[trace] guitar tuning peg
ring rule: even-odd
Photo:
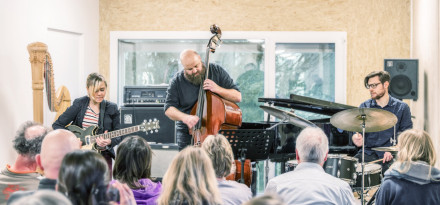
[[[151,118],[150,120],[149,118],[149,122],[152,122]]]
[[[153,129],[152,131],[151,129],[150,133],[154,133]]]
[[[158,133],[158,129],[155,129],[155,132]]]
[[[158,121],[156,120],[158,119],[154,118],[154,122]]]

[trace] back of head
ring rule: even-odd
[[[44,138],[48,131],[45,127],[38,123],[32,121],[28,121],[23,123],[18,130],[16,135],[13,141],[13,146],[16,151],[21,155],[28,157],[31,159],[35,159],[35,156],[40,153],[41,149],[41,145]]]
[[[301,162],[311,162],[320,164],[324,162],[325,157],[329,150],[328,143],[328,139],[324,132],[319,128],[308,127],[302,130],[297,139],[296,144],[296,148]]]
[[[275,194],[264,194],[264,195],[257,197],[254,198],[247,202],[242,204],[243,205],[287,205],[283,202],[282,198]]]
[[[206,138],[202,145],[202,147],[207,153],[211,160],[217,177],[221,178],[225,177],[230,174],[232,164],[234,159],[232,150],[231,146],[225,136],[219,134],[217,135],[211,135]]]
[[[436,155],[433,144],[430,137],[428,133],[422,130],[415,129],[411,129],[403,132],[399,135],[398,139],[398,143],[399,151],[397,155],[397,162],[405,163],[406,162],[424,161],[425,162],[432,166],[434,166],[436,162]],[[409,169],[409,167],[406,168]]]
[[[67,197],[62,194],[53,190],[39,190],[28,196],[23,197],[10,204],[13,205],[70,205],[72,204]]]
[[[80,143],[72,132],[62,129],[58,129],[48,133],[42,143],[40,156],[42,168],[44,172],[46,177],[51,179],[55,179],[58,177],[58,173],[63,159],[66,154],[70,152],[75,150],[80,149]]]
[[[217,182],[211,161],[205,152],[205,151],[200,148],[194,147],[187,147],[178,154],[173,160],[163,178],[163,191],[158,200],[158,204],[162,205],[187,203],[188,204],[221,204],[221,201],[217,185]]]
[[[114,166],[113,170],[113,174],[114,178],[122,182],[127,184],[131,189],[139,189],[144,187],[137,181],[144,178],[150,178],[151,173],[152,155],[152,150],[147,141],[142,138],[138,136],[131,136],[125,138],[118,146],[117,151],[117,155]]]
[[[66,154],[62,162],[58,179],[58,191],[65,194],[70,199],[73,204],[81,205],[86,204],[92,204],[107,203],[106,191],[108,184],[108,168],[105,159],[97,152],[86,150],[76,150]]]

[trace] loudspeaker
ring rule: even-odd
[[[162,178],[163,178],[164,175],[175,156],[178,154],[179,150],[178,146],[175,144],[161,144],[163,145],[156,144],[152,144],[150,145],[151,147],[153,152],[152,161],[151,173],[151,177]]]
[[[391,77],[390,81],[389,92],[393,97],[400,99],[410,99],[417,100],[418,96],[418,59],[384,59],[384,67],[385,71],[389,72]]]
[[[138,135],[144,138],[147,142],[154,143],[175,143],[175,122],[169,119],[164,113],[163,106],[157,107],[120,107],[121,119],[121,128],[125,128],[141,124],[145,120],[152,120],[156,119],[159,120],[159,128],[158,132],[151,133],[139,132],[133,133],[134,135]]]

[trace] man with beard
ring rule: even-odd
[[[396,130],[396,139],[399,134],[407,129],[411,129],[413,125],[411,119],[411,115],[409,107],[407,104],[389,95],[388,90],[390,83],[390,74],[385,71],[374,71],[367,75],[364,80],[365,87],[370,91],[371,98],[360,105],[361,108],[376,108],[385,110],[395,114],[398,120],[395,126]],[[389,167],[387,162],[391,161],[393,157],[391,153],[372,150],[375,147],[388,147],[392,145],[390,139],[394,137],[394,127],[393,127],[383,131],[371,133],[365,133],[365,153],[364,158],[365,162],[375,161],[373,160],[383,159],[382,171],[384,172]],[[361,147],[363,138],[361,133],[357,133],[352,137],[354,145]],[[360,149],[358,153],[354,156],[361,161],[362,159],[362,149]]]
[[[209,68],[209,74],[208,79],[203,82],[206,70],[200,56],[196,51],[187,49],[181,52],[180,56],[180,60],[184,70],[177,73],[171,81],[167,93],[166,103],[164,107],[165,115],[172,120],[177,121],[176,126],[176,139],[180,150],[191,144],[192,137],[189,133],[189,129],[195,126],[199,119],[199,117],[194,115],[190,115],[191,110],[197,101],[200,85],[203,83],[203,89],[208,90],[219,95],[225,99],[234,102],[241,102],[241,94],[237,86],[229,75],[221,66],[210,63]]]

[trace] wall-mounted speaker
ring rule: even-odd
[[[175,122],[169,119],[164,113],[163,106],[156,107],[120,107],[121,121],[121,128],[125,128],[141,124],[145,120],[152,120],[156,119],[159,120],[159,129],[157,133],[155,132],[151,133],[139,132],[133,133],[133,135],[137,135],[143,137],[147,142],[154,143],[161,143],[165,144],[170,143],[176,143],[175,136]]]
[[[384,70],[390,73],[391,78],[390,80],[389,93],[394,97],[398,99],[410,99],[417,100],[418,96],[418,59],[384,59]]]

